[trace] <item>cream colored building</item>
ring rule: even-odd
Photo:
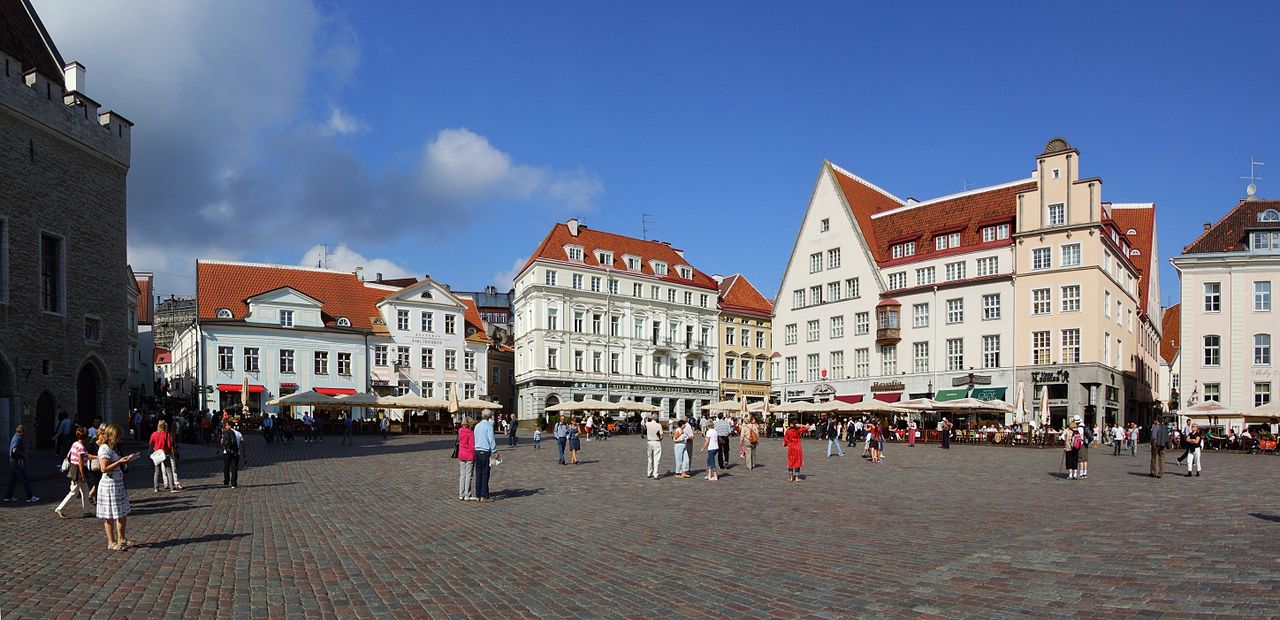
[[[745,395],[750,402],[762,401],[770,396],[772,373],[771,355],[772,351],[772,304],[740,273],[719,280],[719,311],[718,336],[719,340],[720,398],[724,400],[736,399]]]

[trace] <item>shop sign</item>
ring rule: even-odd
[[[1037,384],[1046,383],[1067,383],[1069,378],[1069,371],[1063,369],[1055,371],[1035,371],[1031,373],[1033,383]]]
[[[871,384],[870,389],[871,392],[898,392],[906,390],[903,382],[899,381],[890,381],[888,382],[876,382]]]

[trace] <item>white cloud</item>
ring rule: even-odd
[[[382,258],[369,258],[345,245],[329,246],[326,259],[326,246],[317,244],[305,252],[298,264],[301,266],[326,268],[343,271],[353,271],[358,267],[363,267],[366,278],[372,280],[379,272],[386,278],[416,277],[412,271],[390,260]]]
[[[364,131],[366,127],[363,123],[351,115],[336,106],[330,105],[330,115],[325,125],[326,132],[332,135],[350,135]]]
[[[516,258],[509,269],[495,273],[493,277],[494,285],[501,291],[511,290],[514,285],[514,280],[519,274],[524,265],[527,261],[527,258]]]
[[[513,163],[509,154],[493,146],[487,138],[466,128],[452,128],[440,131],[434,139],[426,144],[419,169],[421,182],[428,194],[455,199],[472,199],[490,196],[519,199],[541,198],[577,210],[590,210],[604,187],[599,179],[582,171],[560,172],[544,167]]]

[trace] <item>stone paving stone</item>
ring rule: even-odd
[[[59,520],[51,513],[65,486],[52,477],[35,482],[41,504],[0,504],[0,564],[8,568],[0,587],[0,617],[9,618],[78,617],[87,611],[101,617],[403,618],[648,618],[660,615],[695,618],[1026,617],[1266,616],[1275,614],[1280,568],[1275,559],[1280,513],[1269,493],[1280,479],[1280,457],[1210,453],[1203,478],[1145,477],[1146,457],[1094,456],[1088,481],[1061,480],[1056,450],[890,445],[887,462],[873,466],[856,456],[822,458],[823,443],[809,442],[805,482],[787,483],[781,443],[765,439],[755,472],[731,466],[718,481],[643,478],[644,443],[634,436],[584,443],[581,465],[559,466],[554,451],[517,447],[493,473],[494,504],[456,501],[456,463],[449,458],[451,438],[361,437],[353,447],[330,442],[270,446],[253,437],[239,489],[222,488],[220,461],[192,459],[182,465],[185,492],[152,494],[150,466],[137,466],[128,475],[133,508],[128,534],[142,546],[125,553],[107,552],[97,519]],[[62,560],[74,554],[96,563],[69,580]],[[669,444],[663,452],[663,470],[673,466]]]

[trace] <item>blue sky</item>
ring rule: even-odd
[[[160,271],[160,292],[190,292],[194,257],[315,263],[317,243],[340,244],[330,265],[430,275],[464,289],[508,278],[554,223],[575,214],[595,228],[639,236],[642,213],[651,215],[651,236],[684,248],[694,265],[710,273],[744,272],[767,296],[774,293],[821,162],[831,160],[900,196],[922,199],[1026,176],[1047,139],[1061,134],[1081,150],[1082,174],[1104,178],[1104,200],[1157,202],[1164,302],[1177,298],[1176,276],[1166,260],[1242,197],[1251,154],[1263,161],[1260,195],[1280,198],[1280,45],[1274,35],[1279,3],[884,3],[471,3],[217,2],[161,3],[110,1],[84,6],[41,0],[36,5],[65,58],[88,66],[89,95],[137,122],[130,185],[130,253],[135,269]]]

